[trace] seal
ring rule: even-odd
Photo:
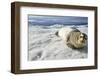
[[[67,27],[69,28],[66,27],[65,28],[61,28],[60,30],[55,33],[55,34],[63,40],[67,46],[73,49],[80,49],[86,46],[87,42],[87,35],[84,33],[83,33],[79,30],[75,28],[71,28]]]

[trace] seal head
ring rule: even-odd
[[[69,35],[66,42],[67,46],[74,49],[78,49],[82,48],[86,45],[87,41],[87,35],[84,33],[72,31]]]

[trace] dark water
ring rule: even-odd
[[[66,25],[87,25],[88,23],[88,17],[84,17],[72,16],[49,16],[35,15],[29,15],[28,18],[28,23],[32,25],[43,25],[50,26],[55,24]]]

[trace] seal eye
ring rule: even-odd
[[[82,33],[79,38],[82,39],[84,38],[84,35]]]
[[[83,38],[87,40],[87,36],[83,36],[85,37]]]
[[[87,35],[85,33],[81,33],[83,34],[83,37],[86,41],[87,39]]]
[[[83,38],[86,40],[87,40],[87,35],[85,33]]]
[[[83,36],[80,36],[80,38],[83,38]]]

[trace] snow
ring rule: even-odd
[[[38,60],[55,60],[70,59],[79,59],[86,58],[88,57],[88,53],[87,46],[82,49],[78,50],[72,49],[66,46],[66,45],[61,38],[56,36],[55,33],[57,31],[61,28],[64,27],[75,27],[75,25],[70,26],[72,25],[67,26],[69,25],[64,26],[64,25],[55,24],[55,25],[48,26],[38,25],[31,25],[29,26],[29,30],[28,45],[28,59],[29,61]],[[83,32],[87,34],[88,34],[88,27],[85,25],[80,25],[82,26],[77,26],[77,30],[78,29]]]

